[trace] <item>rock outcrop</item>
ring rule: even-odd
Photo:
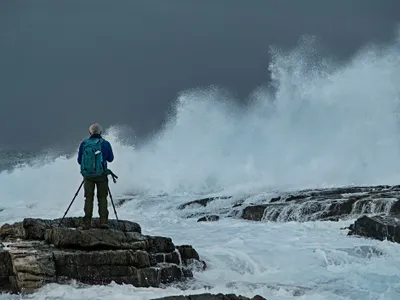
[[[197,222],[211,222],[218,221],[220,217],[217,215],[207,215],[209,216],[205,216],[201,218],[199,218]]]
[[[233,197],[229,196],[222,196],[220,197],[212,197],[195,200],[185,203],[179,206],[178,209],[184,209],[187,207],[196,204],[194,205],[199,205],[204,207],[208,205],[209,203],[214,201],[217,200],[231,199]]]
[[[253,221],[273,221],[277,222],[300,221],[298,222],[322,220],[323,221],[335,221],[342,219],[355,218],[367,214],[395,215],[400,213],[400,186],[369,186],[364,187],[346,187],[325,189],[307,190],[299,191],[295,193],[282,193],[269,198],[258,199],[256,204],[248,203],[250,198],[238,199],[235,201],[229,197],[215,197],[196,200],[181,205],[177,208],[183,210],[197,205],[202,207],[202,212],[195,214],[191,213],[188,217],[205,217],[206,221],[208,215],[219,215],[221,217],[237,217]],[[225,205],[218,205],[218,211],[214,208],[206,212],[207,206],[216,201],[219,201]],[[226,205],[227,199],[231,199],[230,204]]]
[[[249,198],[237,199],[230,197],[213,197],[196,200],[180,205],[178,208],[182,210],[196,206],[203,208],[200,213],[190,212],[189,217],[202,217],[197,221],[217,221],[223,217],[236,217],[251,221],[266,221],[283,222],[296,221],[300,222],[311,221],[321,221],[356,220],[349,228],[349,235],[385,240],[400,243],[400,186],[362,186],[360,187],[345,187],[325,189],[304,190],[293,193],[285,193],[262,199],[259,195],[256,204],[250,203]],[[207,212],[207,206],[216,201],[221,201]],[[227,200],[231,200],[230,204]]]
[[[95,218],[93,228],[86,230],[78,229],[81,223],[80,218],[65,218],[61,227],[57,227],[60,220],[27,219],[10,225],[5,223],[0,229],[1,246],[0,251],[0,290],[15,292],[30,292],[48,283],[54,282],[63,283],[72,279],[89,284],[107,284],[113,281],[120,284],[131,284],[138,287],[159,287],[164,284],[185,280],[192,277],[192,265],[200,264],[198,252],[189,245],[175,246],[169,237],[142,235],[140,225],[134,222],[109,220],[110,230],[99,229],[99,220]]]
[[[217,294],[203,293],[205,294],[200,294],[184,296],[171,296],[153,299],[151,300],[267,300],[264,297],[257,295],[252,298],[245,297],[240,295],[238,296],[234,294]]]
[[[400,243],[400,216],[362,216],[355,221],[349,228],[348,235],[354,235],[371,238],[379,240],[388,240],[388,241]]]

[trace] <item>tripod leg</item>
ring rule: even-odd
[[[108,190],[110,197],[114,212],[116,216],[117,221],[118,221],[118,217],[114,203],[114,201],[113,201],[110,189],[109,187]]]
[[[59,223],[58,227],[59,227],[64,219],[73,203],[79,192],[84,182],[84,180],[83,180],[73,198],[67,209]]]

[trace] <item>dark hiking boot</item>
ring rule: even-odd
[[[107,221],[105,220],[100,220],[100,226],[98,226],[102,229],[109,229],[109,226]]]
[[[81,226],[83,230],[87,230],[91,228],[91,220],[84,218],[82,224],[82,226]]]
[[[105,223],[101,224],[100,225],[100,229],[109,229],[109,225]]]
[[[88,230],[92,227],[88,224],[83,224],[82,226],[82,230]]]

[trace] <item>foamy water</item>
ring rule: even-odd
[[[119,217],[141,223],[144,234],[170,236],[176,244],[192,244],[207,264],[207,271],[194,273],[194,281],[185,292],[174,286],[165,289],[145,288],[136,288],[129,286],[112,285],[97,287],[85,287],[75,283],[68,286],[53,284],[45,287],[35,294],[28,299],[150,299],[166,295],[186,294],[206,292],[235,293],[250,296],[259,294],[272,299],[397,299],[400,294],[400,248],[398,244],[346,236],[347,230],[340,230],[351,222],[264,223],[230,219],[226,219],[211,223],[199,223],[194,219],[181,218],[175,208],[184,198],[159,197],[145,198],[138,196],[118,210]],[[82,203],[73,206],[70,216],[80,216]],[[4,296],[0,299],[19,299],[12,296]],[[61,214],[50,214],[49,218],[59,217]],[[113,216],[112,207],[109,214]]]
[[[135,198],[118,210],[119,218],[140,222],[145,234],[154,234],[172,237],[175,244],[192,244],[207,263],[208,270],[194,273],[195,280],[190,290],[182,291],[176,287],[164,289],[140,288],[113,285],[98,287],[48,285],[29,298],[34,299],[149,299],[162,296],[186,293],[214,292],[235,293],[250,296],[258,294],[271,299],[400,299],[400,248],[398,244],[349,237],[341,228],[348,224],[327,222],[289,223],[259,223],[228,219],[213,223],[197,223],[195,219],[185,219],[185,213],[176,209],[179,204],[207,195],[236,195],[265,193],[280,190],[359,184],[398,184],[400,163],[399,127],[397,114],[400,97],[400,42],[383,47],[370,47],[360,50],[359,54],[345,65],[337,65],[315,54],[312,42],[306,41],[296,49],[288,52],[275,51],[271,68],[277,93],[273,95],[262,89],[255,90],[250,106],[243,108],[226,101],[229,95],[218,89],[186,91],[178,97],[174,113],[162,131],[149,142],[139,147],[126,145],[121,142],[117,126],[109,129],[105,137],[113,144],[116,160],[109,166],[120,177],[117,184],[110,183],[114,198],[131,195]],[[20,168],[0,174],[0,223],[19,221],[25,217],[57,218],[62,216],[81,182],[76,158],[59,157],[55,161]],[[67,215],[80,217],[83,212],[83,191]],[[18,299],[13,296],[3,295],[0,299]]]

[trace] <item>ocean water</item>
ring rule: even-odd
[[[89,287],[74,283],[67,285],[48,285],[26,299],[150,299],[162,296],[208,292],[234,293],[249,296],[260,294],[268,299],[369,300],[400,299],[400,244],[350,237],[341,229],[353,221],[289,223],[252,222],[231,218],[211,223],[199,223],[185,217],[188,212],[176,209],[180,204],[200,197],[217,195],[252,196],[257,202],[257,195],[291,190],[349,185],[396,184],[400,183],[400,137],[398,112],[400,101],[400,40],[387,45],[366,45],[349,61],[341,64],[319,53],[317,43],[311,38],[304,38],[294,50],[271,49],[274,59],[269,68],[274,80],[274,93],[265,88],[257,88],[251,96],[251,102],[245,109],[229,101],[229,93],[214,87],[203,90],[182,91],[171,111],[170,118],[160,132],[144,145],[127,144],[117,127],[108,128],[106,138],[112,143],[116,158],[110,167],[119,177],[118,183],[109,183],[115,200],[125,197],[132,199],[118,209],[119,218],[135,221],[141,224],[144,234],[169,236],[177,244],[192,244],[209,267],[203,272],[194,272],[194,282],[183,291],[177,286],[160,289],[115,285]],[[58,218],[64,214],[81,181],[76,156],[43,156],[0,173],[0,223],[20,221],[23,217]],[[81,216],[83,212],[83,191],[70,209],[68,216]],[[217,203],[209,208],[211,212],[229,204],[235,199]],[[20,296],[1,295],[0,299],[20,299]],[[13,161],[11,153],[6,159]]]

